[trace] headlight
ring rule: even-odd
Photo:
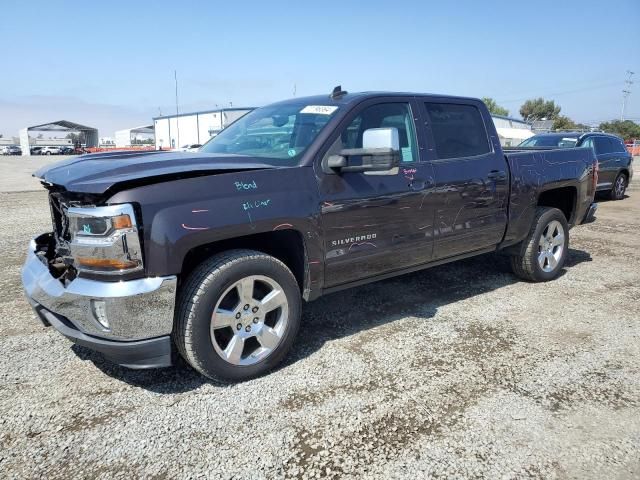
[[[134,272],[143,268],[142,256],[138,231],[133,207],[128,204],[100,207],[70,207],[67,211],[71,236],[70,251],[73,258],[75,267],[80,271],[108,274],[117,274]]]

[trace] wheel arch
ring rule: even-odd
[[[549,207],[556,208],[563,212],[569,225],[573,225],[577,222],[575,218],[577,203],[577,188],[574,186],[564,186],[547,189],[539,193],[536,205],[540,207]]]
[[[181,271],[179,278],[184,279],[204,260],[216,254],[233,249],[245,249],[254,250],[274,257],[281,261],[290,269],[297,281],[302,295],[306,298],[306,293],[309,289],[309,274],[307,254],[307,248],[303,235],[300,231],[292,229],[283,229],[274,231],[257,233],[239,237],[235,237],[204,244],[193,248],[187,252],[183,259]]]

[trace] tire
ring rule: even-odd
[[[616,178],[610,191],[609,196],[611,200],[622,200],[624,197],[628,182],[626,175],[623,173],[619,173]]]
[[[565,216],[559,209],[547,207],[538,207],[528,235],[524,242],[525,246],[524,255],[515,255],[511,257],[511,265],[514,273],[522,279],[533,282],[542,282],[551,280],[557,277],[564,265],[568,253],[569,237],[569,229]],[[549,233],[549,227],[554,231]]]
[[[294,276],[284,263],[271,256],[253,250],[232,250],[209,258],[189,275],[179,293],[173,334],[173,340],[182,357],[196,370],[208,378],[218,380],[243,381],[264,374],[277,366],[290,349],[299,329],[302,304],[299,286]]]
[[[51,155],[51,153],[52,152],[48,151],[47,150],[46,155]]]

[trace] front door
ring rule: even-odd
[[[424,102],[425,118],[429,127],[427,131],[435,148],[435,158],[431,161],[436,182],[433,202],[436,212],[434,235],[434,260],[450,257],[497,245],[503,238],[507,222],[508,188],[509,177],[506,160],[497,145],[492,148],[485,124],[491,121],[490,117],[485,119],[477,105],[463,100],[457,103]]]
[[[419,161],[421,136],[416,134],[416,106],[410,99],[394,98],[387,101],[372,100],[361,106],[349,116],[330,140],[331,145],[325,156],[334,154],[345,148],[362,148],[363,131],[373,128],[394,128],[398,129],[401,152],[401,166],[387,172],[350,172],[331,174],[319,171],[320,204],[325,241],[325,287],[331,287],[398,270],[429,261],[432,253],[433,211],[427,198],[432,178],[431,165]]]

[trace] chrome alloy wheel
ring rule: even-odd
[[[289,313],[288,302],[283,288],[274,280],[266,276],[254,275],[243,278],[228,288],[217,301],[211,317],[210,335],[212,343],[217,354],[228,363],[241,366],[252,365],[265,359],[276,349],[286,331]]]
[[[538,252],[538,263],[541,269],[545,272],[550,272],[554,270],[561,259],[564,252],[565,234],[562,224],[558,220],[553,220],[547,225],[543,231],[539,241]]]
[[[626,188],[626,180],[624,176],[625,175],[619,175],[614,186],[616,199],[617,198],[623,198]]]

